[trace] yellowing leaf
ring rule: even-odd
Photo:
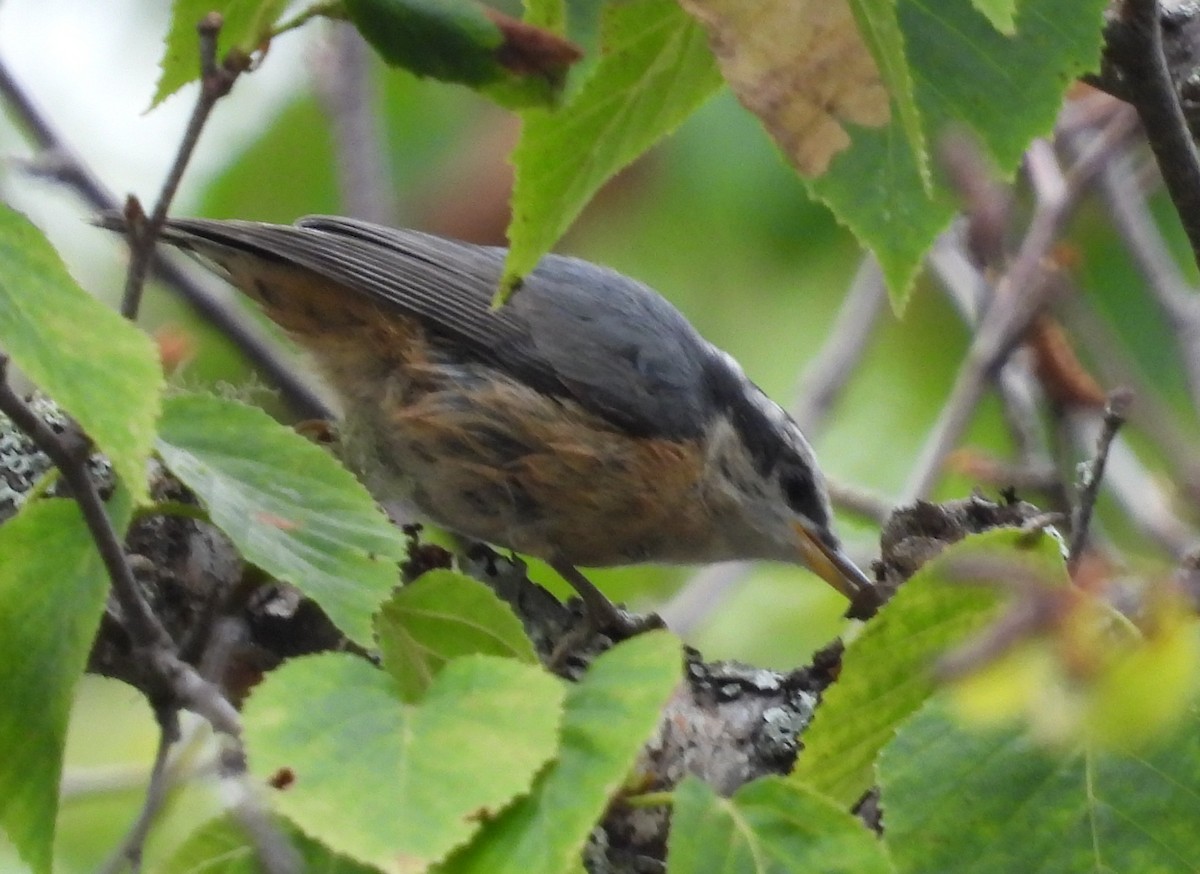
[[[1090,735],[1097,743],[1107,746],[1136,745],[1175,725],[1195,701],[1200,660],[1200,639],[1196,621],[1182,611],[1166,618],[1163,625],[1132,650],[1119,659],[1096,682],[1087,715]]]
[[[1105,749],[1137,747],[1171,729],[1194,701],[1200,674],[1200,629],[1189,607],[1168,593],[1149,592],[1149,606],[1138,615],[1137,623],[1115,611],[1101,590],[1076,589],[1060,602],[1053,621],[1034,630],[1003,654],[958,679],[951,687],[951,702],[964,720],[986,726],[1025,720],[1032,739],[1064,748],[1086,743]]]
[[[706,28],[722,73],[741,102],[760,119],[800,172],[809,177],[823,174],[834,156],[851,144],[844,123],[875,127],[885,126],[890,117],[888,93],[875,62],[858,29],[851,7],[845,0],[773,0],[750,4],[739,0],[680,0],[682,6]]]

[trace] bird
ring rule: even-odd
[[[493,306],[507,251],[342,217],[309,215],[291,225],[179,217],[164,222],[159,241],[187,251],[244,293],[309,353],[340,403],[340,456],[380,503],[404,502],[429,521],[458,535],[543,559],[578,592],[589,627],[615,634],[635,634],[637,625],[578,569],[647,563],[699,564],[748,559],[783,561],[806,566],[851,601],[848,616],[869,616],[875,600],[873,583],[847,556],[834,533],[828,490],[812,449],[794,420],[752,382],[732,357],[704,339],[678,309],[649,287],[610,269],[574,257],[546,254],[506,304]],[[125,219],[111,214],[97,223],[121,231]]]

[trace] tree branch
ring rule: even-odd
[[[939,479],[945,459],[957,445],[975,413],[987,385],[1045,303],[1050,288],[1045,272],[1044,263],[1087,185],[1111,157],[1112,148],[1129,132],[1128,122],[1118,115],[1064,176],[1059,170],[1050,145],[1042,140],[1034,141],[1027,154],[1026,167],[1035,190],[1037,205],[1024,238],[1011,265],[999,281],[993,301],[981,319],[973,341],[940,416],[918,458],[899,503],[904,504],[927,496]]]
[[[387,225],[395,223],[397,211],[380,122],[373,102],[371,53],[364,39],[352,25],[338,22],[334,24],[318,57],[313,84],[322,106],[329,119],[336,157],[335,164],[342,208],[347,215]]]
[[[127,318],[136,321],[146,277],[158,238],[180,181],[210,115],[217,102],[229,93],[241,72],[249,67],[249,58],[240,52],[231,51],[220,65],[216,60],[217,39],[224,20],[219,13],[211,12],[198,24],[200,67],[200,91],[187,127],[153,210],[148,218],[143,215],[139,204],[132,198],[126,206],[127,232],[132,253],[120,312]]]
[[[100,874],[119,874],[127,862],[132,872],[140,872],[145,841],[155,820],[167,797],[170,786],[169,772],[167,767],[170,750],[179,738],[178,712],[169,708],[156,713],[160,728],[160,735],[142,807],[134,824],[120,844],[99,870]]]
[[[236,710],[214,685],[202,679],[191,666],[181,661],[175,654],[173,641],[144,598],[96,486],[88,472],[86,464],[91,442],[75,425],[62,435],[57,434],[16,395],[7,381],[7,357],[0,354],[0,411],[9,417],[57,467],[76,501],[110,578],[113,593],[121,607],[124,626],[135,647],[144,655],[146,671],[155,679],[158,688],[152,691],[205,718],[217,731],[236,736],[240,735],[240,719]]]

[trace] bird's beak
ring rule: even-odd
[[[799,549],[804,562],[810,569],[848,599],[852,605],[852,614],[874,601],[875,585],[844,553],[830,546],[815,533],[801,523],[796,523],[795,527],[799,535]]]

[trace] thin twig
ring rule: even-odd
[[[265,874],[301,874],[305,869],[304,861],[285,832],[281,829],[262,798],[262,787],[248,779],[244,754],[236,750],[226,750],[222,758],[221,776],[232,797],[229,813],[245,832],[254,847],[258,865]]]
[[[1200,137],[1200,88],[1194,78],[1200,56],[1196,50],[1200,45],[1200,6],[1183,0],[1170,0],[1161,6],[1163,53],[1181,98],[1181,107],[1194,136]],[[1109,13],[1106,17],[1103,42],[1105,46],[1100,73],[1084,75],[1084,81],[1127,103],[1135,103],[1134,93],[1120,47],[1123,41],[1128,42],[1128,32],[1132,26],[1129,15]],[[1110,10],[1119,11],[1120,6],[1115,3],[1109,5]]]
[[[801,377],[791,415],[810,440],[819,432],[836,400],[855,371],[855,365],[861,359],[887,301],[885,284],[877,260],[869,253],[862,260],[835,320],[815,358],[811,360]]]
[[[708,565],[693,573],[667,602],[655,611],[671,630],[685,638],[710,615],[736,585],[750,574],[754,567],[753,563],[746,561],[735,561]]]
[[[124,839],[99,870],[100,874],[116,874],[127,865],[134,874],[141,871],[142,859],[145,842],[152,826],[167,797],[170,787],[169,772],[167,766],[171,748],[179,738],[178,712],[171,708],[164,708],[156,714],[160,728],[159,740],[142,806],[137,818]]]
[[[236,710],[214,685],[202,679],[191,666],[177,659],[171,638],[142,595],[95,483],[88,474],[86,462],[92,444],[76,426],[60,435],[54,432],[11,388],[7,379],[8,357],[0,354],[0,411],[9,417],[57,467],[76,501],[110,578],[113,593],[121,607],[123,624],[134,646],[144,652],[148,674],[159,682],[162,695],[208,720],[217,731],[237,736],[240,732],[240,719]]]
[[[862,488],[830,479],[827,484],[831,501],[836,508],[882,525],[896,507],[886,498]]]
[[[1189,240],[1195,260],[1200,266],[1200,159],[1164,55],[1159,3],[1155,0],[1125,0],[1121,7],[1124,27],[1108,47],[1108,54],[1121,68],[1127,92],[1126,97],[1136,108],[1167,189]]]
[[[155,273],[204,319],[230,340],[267,379],[278,388],[287,404],[301,418],[326,419],[333,417],[330,408],[299,373],[292,358],[281,353],[277,345],[250,321],[241,310],[208,291],[170,260],[156,253],[151,263]],[[97,212],[115,212],[120,205],[114,194],[103,185],[62,139],[0,60],[0,96],[28,131],[42,153],[55,168],[54,179],[77,193]]]
[[[212,12],[205,16],[198,25],[200,65],[200,91],[191,117],[153,210],[148,218],[142,218],[139,208],[132,203],[126,211],[131,254],[120,312],[127,318],[136,320],[147,275],[158,237],[183,175],[210,115],[217,102],[229,93],[239,75],[250,65],[249,57],[239,52],[230,52],[222,64],[216,62],[217,40],[223,21],[219,13]]]
[[[86,461],[91,448],[90,443],[77,427],[58,435],[12,390],[7,378],[8,357],[0,353],[0,411],[9,417],[57,467],[77,502],[98,549],[122,608],[125,625],[136,645],[148,647],[169,647],[171,643],[169,636],[142,596],[125,556],[120,540],[105,510],[104,503],[87,470]]]
[[[1040,394],[1027,362],[1020,356],[1010,356],[1002,364],[993,384],[1002,402],[1002,407],[1017,456],[1017,469],[1003,472],[1005,485],[1020,489],[1035,488],[1046,493],[1055,507],[1065,509],[1070,505],[1066,490],[1048,447],[1049,438],[1040,420],[1038,409]],[[990,288],[982,272],[972,264],[967,254],[967,245],[959,228],[952,228],[937,240],[928,258],[929,266],[963,320],[970,326],[976,325],[985,300],[991,296]]]
[[[1088,530],[1103,477],[1109,452],[1117,433],[1126,420],[1126,412],[1132,401],[1132,394],[1126,390],[1118,389],[1110,393],[1104,412],[1103,425],[1093,458],[1082,467],[1080,479],[1078,497],[1072,519],[1070,544],[1068,555],[1068,570],[1073,574],[1077,567],[1088,539]]]
[[[365,40],[353,26],[339,23],[331,29],[313,79],[322,107],[329,118],[336,156],[335,164],[342,208],[347,215],[384,224],[394,224],[396,217],[396,205],[392,196],[393,186],[383,143],[384,138],[372,90],[372,73],[371,54]]]
[[[1137,396],[1138,402],[1130,411],[1130,421],[1153,441],[1172,471],[1172,477],[1193,505],[1200,505],[1200,455],[1175,410],[1163,401],[1159,392],[1130,355],[1123,340],[1098,313],[1090,296],[1080,293],[1061,296],[1055,303],[1055,309],[1067,324],[1071,325],[1072,332],[1105,384],[1127,386]]]
[[[1117,118],[1064,176],[1059,170],[1050,145],[1043,140],[1034,141],[1027,154],[1026,167],[1036,193],[1037,205],[1025,236],[1011,266],[998,283],[995,298],[981,320],[977,332],[941,414],[921,452],[903,493],[901,505],[927,496],[940,477],[945,458],[954,449],[974,415],[988,383],[1026,331],[1031,321],[1044,304],[1051,285],[1045,281],[1044,262],[1087,185],[1109,158],[1114,145],[1128,133],[1128,123]]]
[[[1106,482],[1137,528],[1175,557],[1195,545],[1196,535],[1175,515],[1160,483],[1152,476],[1119,438],[1110,450]],[[936,243],[930,262],[965,321],[970,324],[984,280],[960,248],[961,239],[951,231]],[[1073,446],[1088,454],[1096,444],[1097,430],[1093,427],[1095,416],[1091,411],[1071,412],[1050,404],[1049,456],[1057,470],[1068,471],[1073,466],[1070,457]],[[1095,358],[1109,384],[1135,384],[1132,364],[1118,370],[1120,343],[1098,329],[1104,327],[1100,319],[1085,309],[1088,320],[1082,322],[1077,309],[1087,304],[1082,295],[1065,299],[1074,307],[1066,320],[1085,339],[1094,340]],[[1026,393],[1036,390],[1034,377],[1020,357],[1011,357],[1003,364],[997,388],[1003,396],[1010,386],[1023,386]],[[1188,479],[1193,468],[1188,459],[1192,450],[1179,435],[1179,453],[1172,457],[1170,445],[1155,428],[1169,423],[1164,420],[1152,428],[1153,418],[1145,427]],[[1138,388],[1139,403],[1134,409],[1136,422],[1146,416],[1154,394]],[[1051,495],[1054,505],[1069,506],[1064,479],[1060,479]]]
[[[1110,489],[1138,529],[1173,556],[1178,557],[1195,545],[1197,535],[1172,511],[1171,502],[1162,487],[1119,437],[1111,447],[1106,472],[1106,480]],[[962,251],[955,254],[953,248],[959,238],[949,233],[936,245],[930,262],[967,323],[973,310],[973,301],[983,280]],[[1052,404],[1048,451],[1057,470],[1068,471],[1073,466],[1070,457],[1073,446],[1089,454],[1096,444],[1098,431],[1094,426],[1096,417],[1091,410],[1076,412],[1063,410]],[[1036,384],[1027,365],[1018,357],[1010,357],[1004,364],[1001,372],[1009,377],[1014,385],[1024,383],[1030,391]],[[1069,506],[1064,482],[1061,478],[1052,495],[1054,505]],[[1108,351],[1106,362],[1111,363],[1117,344],[1100,341],[1097,348]],[[1150,397],[1143,399],[1139,393],[1139,403],[1134,409],[1140,416]],[[1079,322],[1072,316],[1067,320],[1078,329]],[[1005,390],[1003,381],[997,385],[1002,394]],[[1110,380],[1119,384],[1125,380]]]
[[[1122,438],[1117,437],[1110,447],[1105,469],[1105,482],[1131,522],[1149,539],[1157,544],[1176,560],[1197,548],[1197,532],[1182,521],[1174,511],[1171,499],[1156,476],[1151,473]],[[1094,411],[1078,412],[1067,411],[1061,421],[1067,437],[1081,453],[1091,452],[1097,443],[1101,426]]]

